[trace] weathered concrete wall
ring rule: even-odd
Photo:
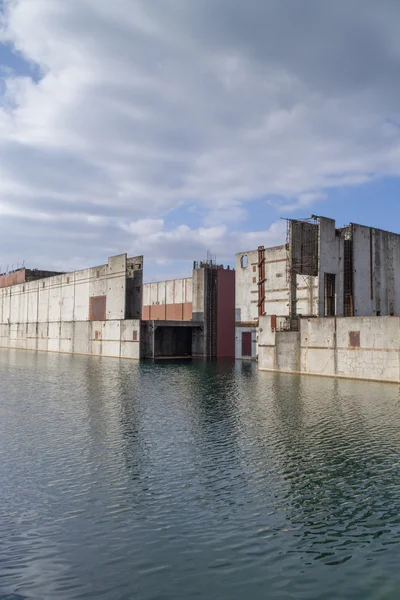
[[[344,253],[344,239],[336,234],[336,225],[334,220],[320,217],[319,222],[319,269],[318,292],[318,305],[317,310],[314,314],[317,316],[325,316],[325,274],[330,274],[335,275],[335,314],[342,317],[344,313],[343,273],[344,265],[343,257]]]
[[[135,319],[125,320],[126,306],[127,256],[123,254],[109,259],[108,264],[87,269],[28,282],[0,289],[0,346],[14,348],[59,352],[88,354],[139,359],[140,355],[140,321]],[[141,278],[143,257],[130,258],[130,267],[136,271],[134,294],[141,300]],[[102,316],[98,319],[93,310],[93,299],[99,299]]]
[[[236,264],[235,319],[237,324],[247,324],[256,323],[258,318],[258,310],[257,306],[258,296],[258,276],[257,272],[258,256],[258,250],[240,253],[236,255]]]
[[[127,263],[126,254],[109,258],[108,264],[83,270],[73,272],[0,289],[0,323],[9,324],[66,322],[91,320],[90,311],[90,298],[97,297],[106,297],[106,311],[103,319],[116,320],[125,318],[126,298],[126,267]],[[139,296],[141,291],[136,290]]]
[[[40,270],[36,269],[32,270],[30,269],[23,268],[10,273],[0,275],[0,288],[7,287],[19,284],[28,282],[39,279],[46,278],[61,274],[60,272]]]
[[[143,276],[143,256],[133,257],[127,259],[126,272],[126,285],[125,319],[141,319],[142,317]]]
[[[276,356],[276,370],[298,372],[300,369],[300,332],[276,332],[276,344],[275,348]]]
[[[365,318],[337,319],[337,375],[354,377],[364,379],[374,379],[400,382],[400,319],[396,317],[367,317]],[[359,348],[357,345],[359,340]]]
[[[288,332],[276,331],[276,318],[269,316],[262,316],[259,321],[259,326],[257,334],[257,346],[256,350],[258,359],[259,370],[268,370],[289,371],[298,372],[300,369],[300,332]]]
[[[49,322],[0,324],[0,347],[77,354],[84,354],[122,358],[140,359],[140,320],[110,320],[106,321]]]
[[[193,278],[185,278],[146,284],[143,287],[143,314],[142,318],[145,320],[173,320],[192,321],[192,306]]]
[[[236,290],[235,317],[236,325],[235,348],[235,356],[239,359],[249,359],[242,352],[242,332],[252,331],[252,357],[253,361],[257,356],[256,331],[258,320],[259,285],[258,250],[240,253],[236,255]],[[265,290],[264,295],[264,315],[273,315],[288,316],[290,312],[290,302],[288,262],[288,249],[286,245],[264,249]],[[319,282],[318,277],[298,274],[294,278],[296,285],[296,313],[300,315],[316,315],[318,308],[318,296]]]
[[[337,350],[336,345],[336,324],[339,319],[331,318],[324,318],[320,319],[313,319],[301,320],[300,324],[301,344],[301,366],[300,370],[305,373],[315,373],[332,376],[336,374]]]
[[[258,362],[258,368],[261,370],[276,370],[277,366],[276,359],[276,329],[273,322],[273,318],[270,316],[262,316],[259,320],[259,326],[257,332],[257,344],[256,351]]]
[[[258,335],[258,366],[260,370],[277,370],[298,372],[309,374],[384,381],[400,382],[400,317],[313,318],[300,320],[300,333],[275,333],[271,317],[261,317]]]
[[[256,360],[257,356],[257,329],[255,325],[253,326],[235,326],[235,358],[242,360]],[[247,332],[251,334],[251,356],[243,355],[242,350],[242,333],[247,333]]]
[[[386,316],[400,315],[400,235],[381,230],[353,224],[353,258],[354,312],[355,316],[381,315]]]
[[[243,325],[258,322],[258,293],[259,289],[258,256],[258,250],[240,253],[236,255],[236,322]],[[264,253],[265,283],[265,295],[264,310],[266,314],[276,314],[285,315],[289,314],[289,290],[287,278],[287,250],[285,245],[271,248],[265,248]]]

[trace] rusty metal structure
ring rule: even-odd
[[[319,219],[314,214],[311,218],[301,219],[287,219],[287,237],[286,241],[287,255],[287,280],[289,292],[289,314],[285,328],[291,331],[297,331],[299,327],[297,309],[297,302],[298,276],[302,276],[302,280],[312,294],[313,278],[318,276],[319,270]]]
[[[265,280],[266,282],[265,273],[265,250],[264,246],[259,246],[258,249],[258,311],[258,316],[262,316],[265,315]]]

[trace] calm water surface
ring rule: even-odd
[[[157,364],[0,350],[0,597],[14,600],[31,599],[217,599],[399,599],[400,595],[400,399],[397,385],[342,381],[255,372],[249,364],[161,363]]]

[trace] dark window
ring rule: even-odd
[[[137,341],[138,336],[137,334],[137,330],[133,330],[133,341]]]
[[[248,257],[247,255],[243,255],[240,260],[242,269],[243,268],[247,268],[248,266]]]
[[[336,276],[333,274],[325,273],[324,277],[325,287],[325,316],[330,317],[335,316],[335,282]]]

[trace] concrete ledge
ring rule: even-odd
[[[393,380],[372,378],[358,377],[351,376],[345,375],[334,375],[321,373],[317,373],[296,371],[287,371],[278,369],[258,368],[259,372],[279,373],[287,375],[296,375],[316,377],[320,377],[334,379],[340,379],[357,381],[362,382],[369,382],[386,383],[400,385],[400,380]]]

